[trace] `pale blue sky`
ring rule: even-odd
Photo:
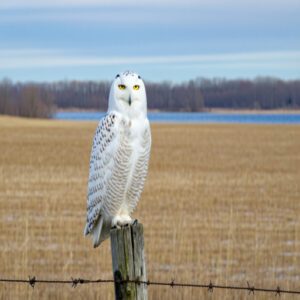
[[[51,0],[5,0],[0,2],[0,78],[8,77],[16,81],[50,81],[64,79],[110,80],[120,71],[130,69],[139,72],[143,78],[154,81],[166,80],[179,81],[200,77],[252,78],[258,76],[274,76],[284,78],[300,78],[300,1],[296,0],[281,1],[277,0],[246,0],[242,1],[194,0],[179,1],[175,0],[146,0],[142,1],[128,0]]]

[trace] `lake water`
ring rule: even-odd
[[[257,114],[253,113],[211,113],[207,112],[201,113],[173,112],[149,112],[148,115],[150,122],[165,123],[237,123],[260,124],[300,124],[300,114],[290,114],[292,113],[284,114],[269,114],[261,113]],[[99,120],[105,115],[105,112],[63,112],[58,112],[53,118],[63,120],[87,121],[94,120],[94,121]]]

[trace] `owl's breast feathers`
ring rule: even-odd
[[[90,170],[88,186],[87,207],[87,224],[85,234],[90,233],[101,214],[107,220],[120,213],[129,214],[134,210],[141,194],[147,174],[151,143],[151,136],[149,122],[146,118],[134,120],[129,120],[120,115],[119,113],[111,112],[104,117],[99,123],[94,138],[90,161]]]

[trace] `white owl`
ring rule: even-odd
[[[135,208],[142,192],[147,173],[150,154],[151,142],[151,135],[149,122],[147,116],[147,104],[145,87],[141,78],[138,74],[128,71],[116,75],[110,90],[108,111],[105,117],[100,120],[94,137],[90,160],[90,166],[87,201],[87,222],[84,231],[85,235],[92,234],[94,248],[99,246],[102,241],[109,237],[111,227],[118,226],[123,226],[132,222],[130,215]]]

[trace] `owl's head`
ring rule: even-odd
[[[139,75],[133,72],[129,71],[125,71],[125,72],[117,74],[113,82],[110,90],[109,101],[109,111],[115,110],[116,111],[122,113],[131,118],[142,116],[147,114],[147,103],[145,87],[143,81]]]

